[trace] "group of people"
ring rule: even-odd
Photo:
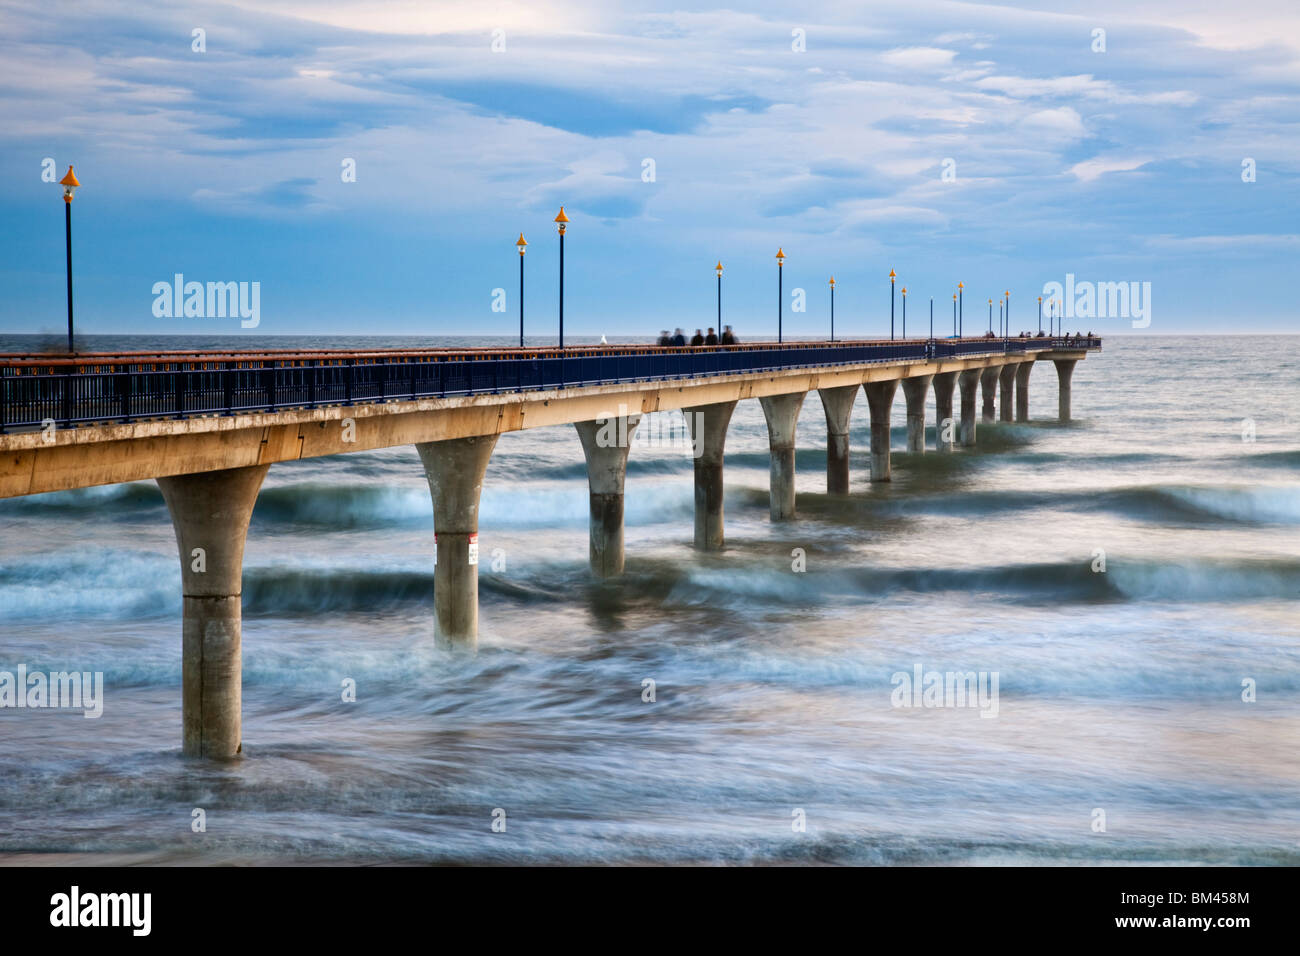
[[[1019,333],[1018,338],[1030,338],[1047,337],[1047,333],[1040,329],[1036,334],[1024,331]],[[1093,332],[1087,331],[1086,336],[1082,333],[1076,332],[1073,337],[1077,339],[1086,337],[1091,339]],[[982,336],[986,339],[992,339],[997,337],[993,331],[989,330]],[[1067,341],[1071,339],[1070,333],[1065,333],[1064,337]]]
[[[725,325],[720,336],[716,334],[714,328],[709,327],[706,335],[698,328],[688,342],[681,327],[676,329],[674,334],[670,335],[667,330],[662,330],[657,342],[659,346],[672,346],[733,345],[739,343],[730,325]]]

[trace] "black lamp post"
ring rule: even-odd
[[[68,351],[71,355],[74,351],[73,291],[71,234],[71,206],[76,188],[80,185],[70,164],[67,174],[59,183],[64,187],[63,196],[65,203],[65,235],[68,329],[67,333]]]
[[[964,284],[959,281],[958,290],[958,336],[961,337],[964,333]]]
[[[830,341],[834,343],[834,302],[835,280],[833,276],[829,279],[830,293]]]
[[[907,290],[905,286],[901,288],[902,304],[902,321],[901,336],[905,341],[906,337],[906,302]]]
[[[988,300],[989,312],[989,322],[988,331],[992,334],[992,301],[991,296]]]
[[[894,330],[894,304],[895,300],[894,291],[896,274],[892,267],[889,275],[891,286],[891,341],[895,339]]]
[[[783,333],[782,329],[783,317],[783,264],[785,256],[782,249],[780,247],[776,256],[778,263],[778,343],[783,343]]]
[[[527,243],[521,231],[520,236],[516,244],[520,258],[519,263],[520,270],[519,277],[519,306],[520,336],[519,341],[520,347],[524,348],[524,259]]]
[[[722,316],[721,307],[722,282],[723,266],[719,260],[715,268],[717,279],[717,333],[720,339],[722,331],[721,314]]]
[[[563,205],[554,221],[558,224],[559,244],[559,348],[564,348],[564,240],[566,229],[566,224],[571,220],[566,216]]]
[[[1037,299],[1038,305],[1038,330],[1041,334],[1042,304],[1042,297],[1038,295]]]

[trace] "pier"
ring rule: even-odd
[[[849,423],[859,387],[870,409],[870,480],[890,481],[890,416],[900,390],[906,407],[908,453],[927,452],[925,410],[931,388],[935,396],[934,451],[948,455],[977,444],[977,419],[1028,422],[1030,373],[1039,361],[1052,361],[1058,377],[1058,421],[1069,421],[1073,367],[1102,346],[1095,336],[771,343],[696,347],[618,346],[518,349],[29,355],[0,355],[0,498],[143,480],[157,480],[173,522],[182,572],[183,752],[189,756],[230,757],[241,751],[241,625],[242,559],[248,524],[263,480],[273,463],[411,444],[417,448],[433,498],[434,628],[440,643],[472,651],[478,640],[478,499],[495,443],[502,432],[559,425],[575,425],[587,465],[591,509],[589,558],[593,575],[615,577],[624,567],[623,495],[631,437],[645,414],[682,410],[694,445],[695,547],[709,552],[725,547],[723,496],[726,433],[736,402],[756,398],[763,406],[771,446],[770,515],[773,522],[794,518],[796,423],[803,404],[816,391],[826,415],[827,493],[850,492]]]

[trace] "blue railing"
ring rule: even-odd
[[[229,354],[173,353],[55,357],[0,355],[0,430],[48,423],[117,422],[467,395],[505,393],[785,370],[1036,351],[1057,348],[1100,348],[1099,337],[1064,340],[1055,338],[932,340],[828,343],[796,343],[684,348],[641,346],[581,347],[563,350],[480,350],[401,352],[233,353]]]

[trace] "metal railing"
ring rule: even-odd
[[[558,349],[482,349],[362,352],[324,350],[312,352],[93,354],[70,356],[0,355],[0,430],[48,423],[117,422],[482,394],[493,394],[811,368],[1061,349],[1101,348],[1099,337],[788,343],[697,347],[605,346]]]

